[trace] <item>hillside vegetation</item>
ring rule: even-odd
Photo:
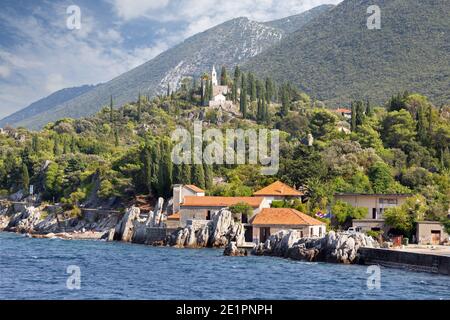
[[[449,103],[450,93],[450,0],[345,0],[334,8],[315,19],[274,47],[252,59],[244,68],[257,72],[261,76],[269,75],[280,81],[289,80],[301,90],[332,105],[348,104],[354,99],[367,97],[380,104],[397,92],[407,90],[428,96],[436,104]],[[369,16],[366,12],[370,5],[378,5],[381,10],[381,30],[369,30],[366,25]]]
[[[292,204],[298,209],[311,215],[326,211],[330,206],[339,223],[345,225],[350,219],[358,217],[362,213],[332,199],[335,192],[380,193],[410,193],[412,197],[406,205],[386,214],[399,231],[410,235],[415,221],[424,219],[448,222],[450,195],[450,107],[436,107],[424,96],[407,92],[393,96],[380,106],[367,101],[354,101],[352,117],[348,122],[339,114],[329,111],[323,103],[315,101],[289,84],[278,84],[269,78],[261,79],[236,69],[234,73],[223,71],[223,80],[233,89],[230,98],[236,101],[240,109],[234,113],[222,112],[203,106],[209,98],[208,90],[201,90],[211,81],[205,77],[200,84],[186,80],[178,91],[149,100],[144,96],[139,96],[119,109],[107,107],[92,117],[77,119],[65,118],[49,124],[39,132],[8,128],[0,137],[0,193],[6,195],[18,192],[26,193],[31,183],[42,200],[64,202],[70,211],[82,206],[97,206],[121,207],[139,195],[148,195],[152,198],[171,196],[171,186],[176,183],[193,184],[206,189],[208,194],[230,196],[246,196],[279,178],[292,186],[306,188],[308,202]],[[191,130],[193,119],[203,120],[206,128],[276,128],[281,130],[280,169],[276,176],[261,176],[258,166],[250,165],[231,166],[213,165],[174,165],[170,159],[173,142],[169,139],[176,126]],[[310,145],[307,138],[310,133],[315,141]],[[344,133],[343,127],[351,128],[351,133]]]

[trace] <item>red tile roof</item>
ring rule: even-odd
[[[186,185],[186,187],[193,191],[197,193],[205,193],[205,191],[194,185]]]
[[[255,196],[301,196],[304,194],[299,191],[279,181],[276,182],[254,193]]]
[[[261,197],[213,197],[207,196],[203,197],[191,196],[184,197],[184,202],[180,205],[183,207],[218,207],[223,208],[231,206],[243,202],[248,204],[254,208],[258,208],[261,204],[264,199]]]
[[[176,213],[172,215],[167,217],[168,220],[180,220],[181,217],[179,212]]]
[[[309,226],[320,225],[324,225],[326,224],[305,214],[294,209],[286,208],[267,208],[264,209],[252,219],[251,223],[254,225],[288,225],[286,226],[295,225],[305,225]]]
[[[334,111],[337,113],[351,113],[353,112],[349,109],[341,108],[337,109]]]

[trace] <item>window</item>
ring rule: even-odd
[[[319,227],[319,237],[322,237],[322,227]]]
[[[398,204],[398,200],[397,199],[387,198],[380,198],[379,201],[380,204],[396,205]]]

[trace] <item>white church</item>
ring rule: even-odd
[[[217,74],[215,67],[214,65],[212,71],[211,76],[213,89],[212,91],[213,93],[211,101],[209,101],[209,106],[215,108],[220,108],[228,110],[232,109],[234,106],[233,102],[229,100],[227,100],[227,96],[229,92],[229,89],[227,85],[224,86],[220,85],[219,86]]]

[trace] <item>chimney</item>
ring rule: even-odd
[[[183,186],[184,185],[177,184],[179,185],[174,185],[173,190],[173,213],[178,213],[180,210],[180,205],[182,204],[183,200],[182,192]]]

